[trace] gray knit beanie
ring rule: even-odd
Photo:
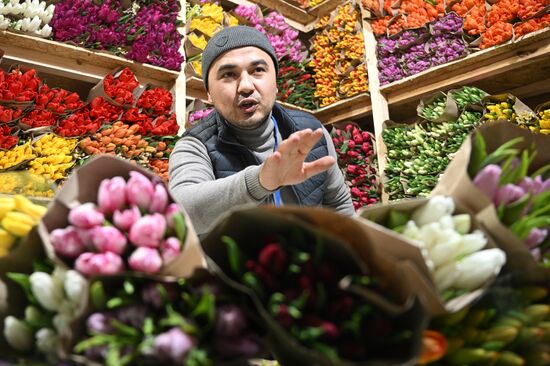
[[[221,30],[214,35],[208,42],[202,54],[202,77],[207,91],[208,89],[208,76],[209,70],[214,61],[223,53],[230,50],[243,47],[251,46],[259,48],[269,54],[273,61],[275,66],[276,75],[279,67],[275,51],[273,47],[266,36],[255,28],[247,26],[232,26]]]

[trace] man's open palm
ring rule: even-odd
[[[320,128],[314,131],[307,129],[293,133],[289,138],[281,142],[277,151],[267,158],[262,167],[259,174],[260,184],[266,189],[272,191],[282,186],[299,184],[311,177],[327,170],[335,163],[335,159],[330,156],[326,156],[311,162],[304,162],[305,159],[315,144],[323,135],[323,130]]]

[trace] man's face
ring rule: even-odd
[[[256,47],[244,47],[231,50],[223,54],[215,60],[209,71],[208,77],[209,83],[208,97],[216,109],[229,123],[242,128],[253,128],[265,120],[273,107],[277,93],[275,67],[272,59],[267,53]]]

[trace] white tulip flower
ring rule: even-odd
[[[439,221],[440,224],[442,229],[448,229],[455,230],[454,223],[452,216],[449,214],[450,215],[445,215],[440,218]]]
[[[455,226],[455,230],[461,234],[466,234],[470,231],[471,227],[471,218],[469,214],[461,214],[453,216],[454,226]]]
[[[59,340],[58,334],[52,329],[48,328],[42,328],[35,334],[36,340],[36,345],[39,351],[47,355],[53,355],[57,354],[57,351]]]
[[[497,275],[506,261],[506,256],[504,252],[498,248],[494,248],[476,252],[464,257],[464,258],[457,262],[457,272],[458,274],[453,287],[469,290],[477,289],[492,277]]]
[[[413,212],[412,218],[416,223],[420,227],[427,224],[434,222],[438,222],[442,216],[449,215],[453,213],[455,209],[455,205],[453,200],[451,197],[443,196],[434,196],[424,205]]]
[[[52,32],[52,29],[47,23],[43,28],[36,32],[35,33],[39,36],[45,38],[49,37],[50,36]]]
[[[42,272],[33,272],[29,278],[32,292],[38,301],[44,308],[53,312],[57,311],[63,299],[63,290],[62,285],[53,279],[49,274]]]
[[[7,316],[4,320],[4,336],[10,346],[15,349],[19,351],[30,351],[33,346],[33,337],[31,329],[22,321],[12,316]]]
[[[429,258],[433,261],[436,268],[450,261],[454,260],[459,249],[462,241],[462,236],[453,230],[446,229],[448,230],[442,230],[435,245],[428,249],[429,251]]]
[[[78,272],[74,270],[70,270],[66,272],[64,284],[65,293],[70,301],[79,307],[86,299],[86,295],[88,292],[88,283],[84,277]]]
[[[484,248],[488,241],[487,237],[479,229],[469,234],[463,235],[461,245],[456,256],[459,257],[473,253],[478,251]]]
[[[70,316],[63,314],[59,314],[55,315],[52,321],[55,329],[56,330],[58,334],[66,334],[70,333],[70,326],[72,319]]]
[[[458,275],[456,267],[456,263],[452,261],[436,269],[434,273],[434,280],[437,287],[440,292],[442,292],[452,287]]]

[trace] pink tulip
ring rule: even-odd
[[[93,253],[87,252],[80,255],[75,262],[75,269],[86,276],[103,275],[111,275],[121,273],[124,269],[124,265],[121,257],[113,252],[99,253]]]
[[[548,234],[548,230],[544,229],[537,228],[533,228],[526,239],[525,238],[525,243],[529,249],[533,249],[539,246],[546,238]]]
[[[131,254],[128,260],[129,265],[132,270],[145,273],[154,274],[159,272],[162,265],[162,260],[157,250],[152,248],[144,247],[139,247]]]
[[[86,245],[82,240],[76,228],[72,226],[69,226],[63,229],[57,229],[53,230],[50,234],[50,239],[52,243],[54,249],[56,253],[64,257],[71,259],[77,258],[81,254],[86,250]]]
[[[529,177],[524,177],[520,183],[518,184],[525,192],[530,193],[532,194],[530,195],[536,195],[543,192],[543,183],[542,178],[540,175],[533,179]]]
[[[148,209],[150,205],[154,195],[155,190],[153,184],[149,178],[140,173],[136,171],[130,171],[130,178],[127,183],[125,192],[127,201],[131,204],[136,204],[139,208],[144,210]]]
[[[177,257],[181,252],[181,244],[180,240],[174,237],[170,237],[164,241],[160,245],[160,249],[164,263],[168,263]]]
[[[76,228],[76,230],[81,240],[84,244],[87,247],[91,247],[93,244],[92,239],[92,235],[91,231],[95,228],[87,229]]]
[[[149,212],[154,213],[162,213],[165,211],[168,204],[168,194],[164,185],[162,184],[156,184],[154,194],[149,207]]]
[[[111,179],[104,179],[101,183],[98,192],[98,204],[101,211],[105,213],[110,213],[116,210],[118,210],[125,206],[126,202],[126,197],[125,192],[126,182],[124,178],[118,176]]]
[[[512,203],[522,198],[526,193],[524,189],[516,185],[512,184],[507,184],[498,189],[494,198],[494,203],[497,208],[502,204],[507,205]]]
[[[172,204],[169,204],[165,212],[165,217],[167,224],[169,228],[174,228],[173,215],[180,212],[179,206],[175,203],[170,203]]]
[[[174,364],[183,364],[188,353],[195,347],[196,343],[195,339],[182,331],[180,328],[173,328],[167,332],[157,335],[154,341],[153,354],[161,359],[169,361]]]
[[[97,226],[102,225],[105,219],[103,213],[99,211],[93,203],[86,203],[72,209],[69,213],[68,219],[71,224],[79,228],[88,229]]]
[[[118,254],[122,254],[126,248],[127,240],[125,236],[116,228],[112,226],[104,226],[100,227],[97,227],[91,230],[93,244],[98,251],[102,253],[110,252]]]
[[[128,232],[133,224],[138,221],[141,216],[140,209],[135,205],[130,208],[122,211],[118,210],[114,211],[113,218],[114,225],[123,231]]]
[[[479,190],[480,190],[484,193],[492,200],[494,199],[497,192],[500,178],[502,171],[500,166],[493,164],[485,166],[482,170],[480,170],[477,174],[473,182]]]
[[[150,247],[158,247],[166,232],[166,220],[163,215],[157,213],[150,215],[145,215],[132,225],[129,232],[129,238],[132,243],[137,246]]]

